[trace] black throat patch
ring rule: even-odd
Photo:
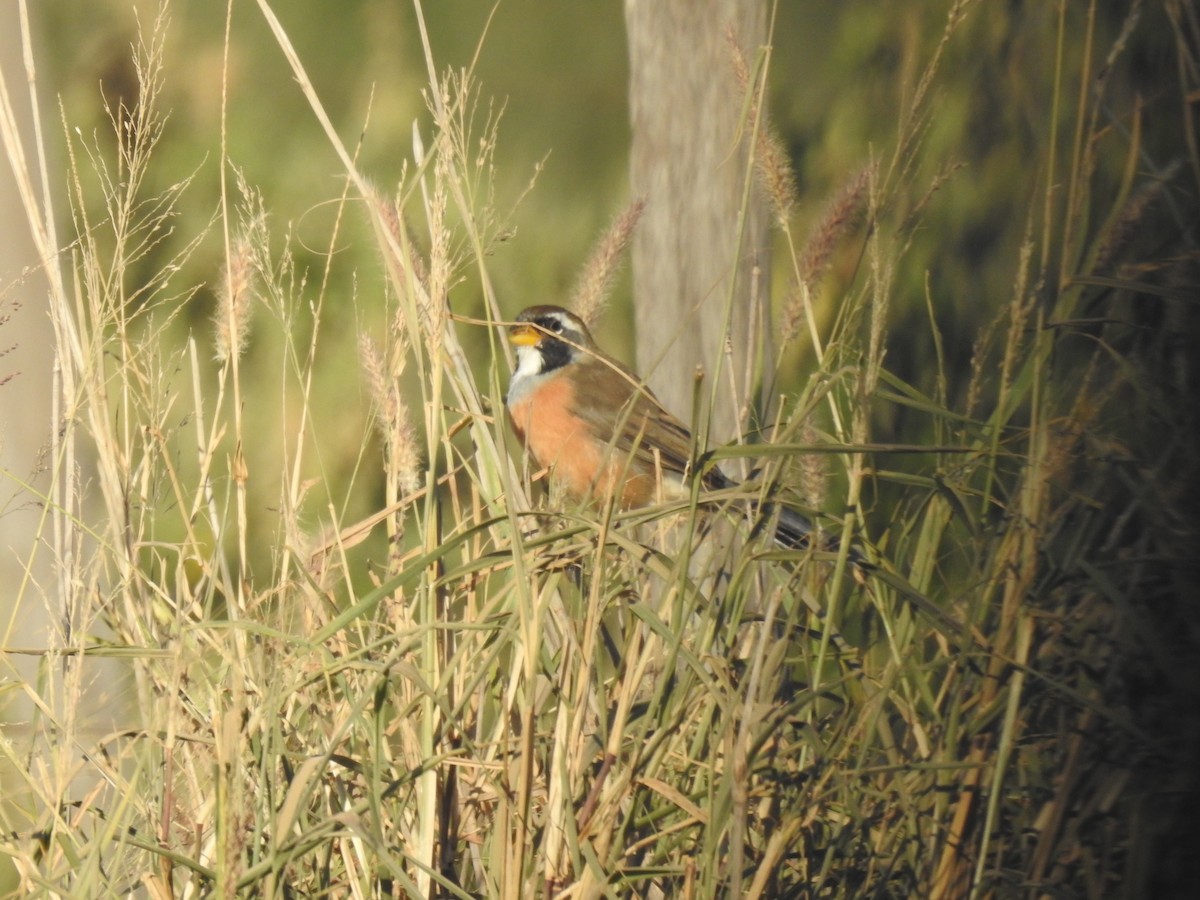
[[[547,373],[564,366],[570,362],[572,349],[569,345],[558,339],[546,336],[537,347],[543,359],[542,373]]]

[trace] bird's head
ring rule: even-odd
[[[517,348],[519,375],[543,374],[570,363],[583,354],[593,352],[593,341],[583,321],[575,314],[561,307],[549,305],[540,305],[525,308],[508,329],[510,342]]]

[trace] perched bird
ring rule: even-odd
[[[506,402],[514,430],[537,465],[551,469],[553,478],[575,499],[605,499],[612,495],[622,509],[646,505],[661,495],[667,499],[687,497],[693,440],[687,428],[662,405],[636,374],[598,348],[582,320],[565,308],[543,304],[524,309],[507,331],[517,353],[517,365],[511,380]],[[807,545],[814,527],[806,518],[791,510],[780,508],[775,539],[786,547],[799,548]],[[714,466],[702,471],[703,486],[713,491],[735,484]]]

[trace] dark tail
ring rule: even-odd
[[[805,516],[791,509],[784,507],[779,507],[775,535],[775,541],[785,548],[799,550],[808,548],[812,542],[816,529],[812,521]],[[765,519],[775,512],[769,505],[760,510]],[[827,545],[831,539],[826,539],[821,542]]]
[[[819,534],[812,521],[805,516],[789,508],[780,506],[775,531],[775,542],[788,549],[802,550],[812,546],[814,539],[818,540],[817,549],[836,552],[841,544],[835,536],[823,532]],[[861,568],[869,568],[870,564],[859,550],[852,545],[848,552],[848,561]],[[760,509],[764,519],[770,516],[775,510],[769,505]]]
[[[778,518],[775,528],[775,542],[784,548],[794,550],[803,550],[809,548],[819,531],[812,521],[802,514],[788,507],[772,503],[756,504],[752,505],[756,513],[757,522],[754,527],[756,531],[766,523],[778,507]],[[714,466],[705,473],[705,485],[714,489],[730,488],[737,484]],[[817,549],[837,553],[841,542],[834,536],[827,533],[820,533]],[[851,563],[863,569],[870,569],[872,565],[858,548],[852,545],[848,552],[848,558]]]

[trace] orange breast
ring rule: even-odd
[[[575,397],[572,383],[564,376],[549,379],[509,408],[515,430],[528,451],[539,466],[552,469],[554,479],[575,499],[603,499],[616,491],[620,491],[620,506],[627,507],[643,505],[653,499],[654,477],[627,464],[628,460],[610,452],[611,434],[594,434],[589,425],[571,414]]]

